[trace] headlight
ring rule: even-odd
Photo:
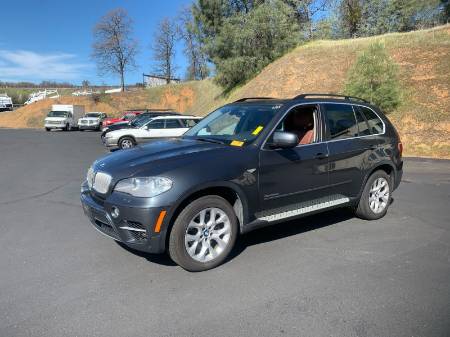
[[[126,193],[138,197],[153,197],[163,193],[171,189],[173,183],[170,179],[162,177],[146,177],[142,178],[131,178],[122,180],[117,183],[114,189],[116,191]]]
[[[95,173],[92,167],[90,167],[87,173],[87,177],[86,178],[88,185],[89,188],[92,188],[94,180],[95,174]]]

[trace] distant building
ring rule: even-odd
[[[167,84],[167,78],[163,76],[156,75],[146,74],[143,73],[143,85],[146,87],[154,87],[163,85]],[[182,80],[175,78],[171,78],[169,82],[169,83],[173,84],[174,83],[178,83]]]

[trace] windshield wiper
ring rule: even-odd
[[[220,144],[226,144],[225,142],[220,140],[208,138],[197,138],[197,137],[193,139],[200,141],[213,143]]]

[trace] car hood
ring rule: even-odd
[[[94,162],[94,167],[95,171],[103,171],[113,176],[113,179],[120,179],[124,177],[130,177],[140,173],[151,174],[158,174],[162,172],[166,172],[186,164],[191,161],[195,160],[195,157],[210,151],[220,151],[235,150],[231,146],[181,138],[176,138],[158,141],[125,150],[120,150],[101,158]]]
[[[130,129],[136,129],[131,127],[127,128],[123,127],[120,127],[116,129],[112,129],[107,135],[108,138],[114,138],[118,139],[120,137],[125,135],[129,135],[133,136],[133,134]]]

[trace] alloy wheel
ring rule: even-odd
[[[230,220],[224,211],[218,208],[205,208],[195,215],[190,222],[185,233],[185,247],[187,252],[192,259],[201,262],[208,262],[220,256],[229,244],[231,236],[231,225]]]
[[[128,139],[125,139],[121,141],[121,148],[123,149],[127,149],[133,147],[133,143],[132,141]]]
[[[374,213],[378,214],[384,211],[388,205],[390,195],[389,184],[385,178],[381,177],[375,180],[372,184],[369,193],[369,207]]]

